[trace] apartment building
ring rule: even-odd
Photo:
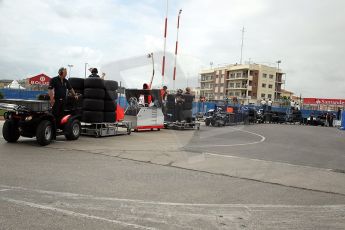
[[[235,97],[242,103],[255,103],[259,100],[269,98],[273,100],[281,98],[283,80],[282,78],[283,72],[274,67],[257,64],[246,64],[240,65],[237,64],[233,65],[229,65],[222,67],[200,71],[200,96],[204,97],[208,100],[223,100],[227,98],[231,99]]]

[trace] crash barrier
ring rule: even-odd
[[[345,111],[342,111],[341,116],[341,125],[340,129],[343,130],[345,130]]]
[[[197,115],[195,114],[200,113],[206,114],[209,110],[217,108],[216,107],[216,105],[219,107],[216,103],[212,102],[194,102],[193,105],[193,115]],[[315,116],[314,117],[322,115],[326,113],[327,111],[313,110],[305,109],[300,109],[303,118],[307,118],[311,115]],[[271,111],[272,112],[276,112],[287,113],[287,114],[291,113],[291,108],[289,107],[276,107],[272,106]],[[228,107],[237,108],[245,107],[246,108],[253,108],[257,110],[262,109],[262,107],[260,106],[251,105],[247,106],[242,106],[238,104],[228,104]],[[329,112],[336,114],[336,111],[328,111]]]
[[[22,90],[20,89],[8,89],[2,88],[4,89],[0,89],[0,91],[3,95],[5,99],[23,99],[30,100],[37,99],[38,95],[47,93],[47,91]]]

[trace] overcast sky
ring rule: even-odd
[[[176,23],[178,10],[182,8],[180,31],[178,64],[181,70],[177,76],[178,85],[192,84],[196,84],[198,73],[202,68],[208,68],[211,60],[215,66],[227,63],[235,63],[240,61],[241,27],[245,27],[244,51],[243,56],[244,61],[274,65],[277,60],[283,61],[280,66],[286,74],[287,78],[286,88],[305,97],[345,98],[344,64],[345,60],[345,1],[341,0],[260,0],[169,0],[169,6],[167,51],[173,52],[176,38]],[[124,59],[130,61],[134,57],[142,57],[148,64],[141,67],[129,68],[122,72],[122,78],[127,78],[132,87],[137,87],[145,80],[149,81],[151,72],[150,60],[145,57],[148,52],[160,53],[163,48],[163,35],[166,0],[92,0],[29,0],[0,0],[0,78],[21,79],[43,72],[53,77],[60,66],[74,65],[71,75],[84,77],[84,63],[88,62],[93,67],[100,67]],[[160,83],[161,56],[155,55],[156,73],[155,84]],[[167,82],[171,84],[173,56],[169,56],[168,61],[169,67],[166,74]],[[118,77],[107,73],[107,78],[116,79]]]

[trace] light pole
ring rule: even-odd
[[[70,79],[71,72],[71,68],[74,67],[72,64],[68,64],[69,70],[69,76],[68,76]]]
[[[152,62],[152,66],[153,70],[151,79],[150,83],[150,87],[151,89],[154,77],[155,72],[154,65],[154,60],[153,53],[152,52],[148,54],[147,57],[150,58],[151,58]]]
[[[85,63],[85,67],[84,78],[86,78],[86,74],[87,68],[88,63]]]
[[[275,100],[277,100],[278,91],[278,87],[279,83],[278,84],[279,80],[279,66],[281,62],[281,60],[278,60],[277,63],[277,68],[276,79],[276,83],[275,96]]]

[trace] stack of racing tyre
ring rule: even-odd
[[[175,116],[176,118],[175,109],[175,95],[173,94],[169,94],[167,95],[166,110],[166,120],[170,122],[174,122],[176,120]]]
[[[183,94],[184,102],[182,106],[183,112],[182,110],[182,115],[181,120],[183,120],[189,123],[190,123],[195,120],[194,119],[192,115],[192,106],[193,108],[194,95],[188,94]],[[181,111],[177,111],[175,104],[175,96],[174,94],[170,94],[168,95],[167,96],[167,102],[166,104],[167,108],[166,112],[167,116],[166,120],[170,122],[174,122],[178,120],[176,119],[179,117],[177,113]]]
[[[84,85],[84,78],[69,78],[68,80],[75,92],[78,96],[78,99],[77,99],[73,96],[69,95],[67,96],[66,105],[66,109],[69,110],[82,110],[83,103]]]
[[[105,89],[104,104],[104,117],[103,121],[108,123],[112,123],[116,121],[116,114],[117,102],[118,94],[117,96],[118,85],[118,81],[106,80],[104,82]]]
[[[100,78],[92,78],[90,77],[84,80],[83,110],[82,115],[82,121],[86,123],[102,123],[104,120],[104,105],[105,91],[105,87],[104,80]]]
[[[187,123],[191,123],[193,121],[192,110],[194,98],[194,95],[188,94],[183,94],[184,101],[183,106],[183,121],[184,119]]]

